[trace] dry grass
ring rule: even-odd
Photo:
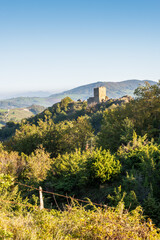
[[[124,210],[123,202],[115,209],[111,208],[105,209],[97,208],[93,210],[85,210],[85,208],[80,206],[68,206],[63,212],[55,211],[53,210],[49,212],[45,210],[39,211],[39,210],[27,212],[27,211],[12,214],[1,210],[0,215],[0,239],[34,240],[43,239],[48,240],[53,239],[57,240],[64,239],[66,240],[73,239],[98,240],[109,239],[115,240],[130,239],[136,240],[143,239],[153,240],[160,239],[160,235],[156,232],[158,231],[150,221],[146,222],[143,218],[141,209],[139,208],[130,213]]]

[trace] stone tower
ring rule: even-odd
[[[94,94],[95,102],[99,103],[103,101],[105,101],[106,97],[106,87],[97,87],[99,88],[94,88]]]
[[[106,95],[106,87],[97,87],[99,88],[94,88],[94,97],[91,97],[87,100],[88,104],[95,103],[100,103],[107,100],[108,98]]]

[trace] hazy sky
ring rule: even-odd
[[[39,90],[44,90],[67,89],[92,82],[101,81],[120,81],[128,79],[147,79],[156,80],[160,79],[160,0],[0,0],[0,91]]]

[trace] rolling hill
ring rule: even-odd
[[[93,89],[96,87],[105,86],[106,88],[106,95],[110,98],[119,98],[125,95],[128,95],[133,96],[134,91],[140,84],[143,85],[146,81],[150,83],[151,85],[156,83],[156,82],[149,80],[142,80],[144,81],[138,80],[125,80],[127,81],[117,82],[98,82],[77,87],[73,89],[56,94],[52,94],[51,96],[45,97],[23,97],[13,98],[5,100],[0,101],[0,107],[1,109],[22,108],[28,107],[32,105],[33,104],[37,105],[41,105],[45,107],[52,106],[53,104],[58,102],[65,97],[68,96],[74,100],[80,99],[85,100],[90,97],[93,96]]]
[[[28,118],[37,114],[43,111],[44,109],[44,107],[36,105],[32,105],[32,106],[26,108],[22,108],[6,109],[0,109],[0,129],[3,126],[5,126],[7,122],[12,121],[16,122],[20,122],[23,118]]]

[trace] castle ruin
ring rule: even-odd
[[[94,88],[94,97],[89,97],[91,98],[87,99],[87,103],[89,104],[94,103],[100,103],[105,101],[109,99],[108,98],[106,95],[106,87],[96,87],[98,88]]]

